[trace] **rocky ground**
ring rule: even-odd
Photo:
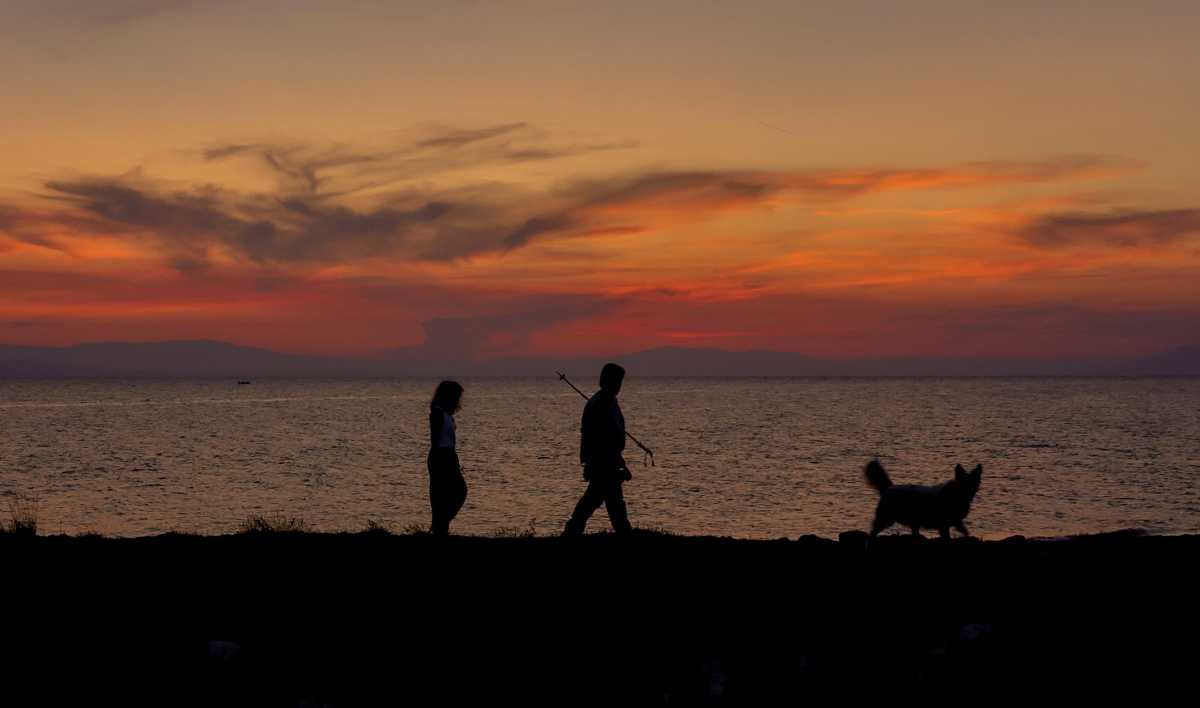
[[[1192,578],[1200,537],[1152,537],[1127,532],[1059,540],[949,541],[885,537],[867,550],[863,534],[771,541],[681,537],[640,532],[626,539],[603,533],[574,540],[551,538],[434,538],[374,532],[351,534],[253,532],[219,537],[168,535],[134,539],[0,536],[1,661],[4,705],[97,704],[331,706],[412,704],[701,705],[792,704],[864,699],[903,704],[1071,700],[1129,695],[1144,703],[1190,688],[1196,676],[1197,596]]]

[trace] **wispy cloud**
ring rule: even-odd
[[[303,142],[273,141],[213,144],[200,151],[204,160],[213,161],[248,158],[255,164],[268,170],[280,180],[280,190],[287,193],[333,198],[392,187],[407,181],[489,166],[547,161],[634,147],[633,143],[557,138],[527,123],[509,123],[472,129],[441,125],[428,125],[414,131],[406,131],[394,139],[373,145],[320,144]]]
[[[610,178],[583,178],[539,191],[490,182],[455,188],[439,187],[433,177],[448,172],[534,160],[549,160],[622,147],[619,143],[564,141],[523,122],[470,128],[429,126],[379,146],[252,141],[211,144],[198,153],[204,161],[230,161],[274,175],[277,186],[268,193],[241,192],[211,184],[180,185],[157,182],[136,171],[121,175],[49,180],[44,185],[48,207],[34,209],[0,206],[0,231],[18,240],[67,250],[70,232],[130,241],[156,253],[182,273],[201,273],[214,262],[246,262],[260,266],[351,263],[365,259],[448,261],[517,250],[536,242],[633,234],[710,219],[725,212],[789,204],[820,206],[898,190],[962,189],[1094,179],[1139,169],[1138,163],[1104,156],[1063,157],[1034,162],[980,162],[942,167],[817,169],[778,171],[750,170],[641,171]]]
[[[464,235],[474,237],[480,219],[488,220],[477,205],[467,208],[471,218],[456,216],[454,204],[430,198],[398,198],[372,210],[355,210],[341,205],[328,205],[316,199],[290,198],[235,199],[219,191],[203,190],[160,192],[129,184],[119,178],[90,178],[72,181],[55,181],[45,184],[53,198],[71,206],[93,220],[98,231],[139,239],[193,269],[211,257],[227,256],[259,263],[332,263],[388,255],[431,260],[439,259],[438,245],[464,241]],[[461,252],[445,253],[445,257],[468,255],[488,245],[483,238],[467,238]],[[501,248],[502,235],[495,234],[491,248]]]
[[[460,148],[474,143],[478,143],[502,136],[512,135],[529,129],[528,123],[518,122],[476,129],[466,129],[448,130],[439,135],[419,140],[416,146],[424,148]]]
[[[966,189],[1015,184],[1036,184],[1106,178],[1141,170],[1141,163],[1107,156],[1069,156],[1034,162],[977,162],[938,168],[852,168],[776,171],[730,170],[716,171],[645,172],[614,180],[591,180],[574,185],[566,191],[584,207],[597,209],[620,208],[671,210],[700,209],[719,210],[782,200],[805,203],[837,202],[884,192],[945,189]]]
[[[1018,232],[1018,236],[1026,242],[1039,247],[1050,249],[1077,246],[1127,247],[1160,246],[1175,243],[1192,236],[1200,235],[1200,209],[1176,209],[1155,211],[1121,211],[1109,213],[1058,213],[1038,217]]]

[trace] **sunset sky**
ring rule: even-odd
[[[479,355],[620,353],[664,345],[775,349],[838,357],[908,355],[1075,356],[1143,354],[1200,342],[1200,3],[1188,2],[564,2],[385,2],[381,0],[6,0],[0,14],[0,344],[64,345],[81,342],[215,339],[291,352],[362,354],[418,345]]]

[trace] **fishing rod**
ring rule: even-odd
[[[652,450],[642,443],[632,434],[625,430],[624,434],[641,449],[642,449],[648,458],[651,466],[655,466],[654,459],[654,454]],[[568,385],[582,397],[586,401],[590,400],[590,397],[572,383],[564,373],[556,371],[559,379]]]

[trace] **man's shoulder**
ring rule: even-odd
[[[598,392],[589,399],[585,405],[584,410],[584,415],[589,416],[598,414],[602,415],[611,409],[615,403],[615,398],[603,393]]]
[[[591,396],[585,405],[585,408],[593,408],[606,407],[615,401],[615,398],[601,389]]]

